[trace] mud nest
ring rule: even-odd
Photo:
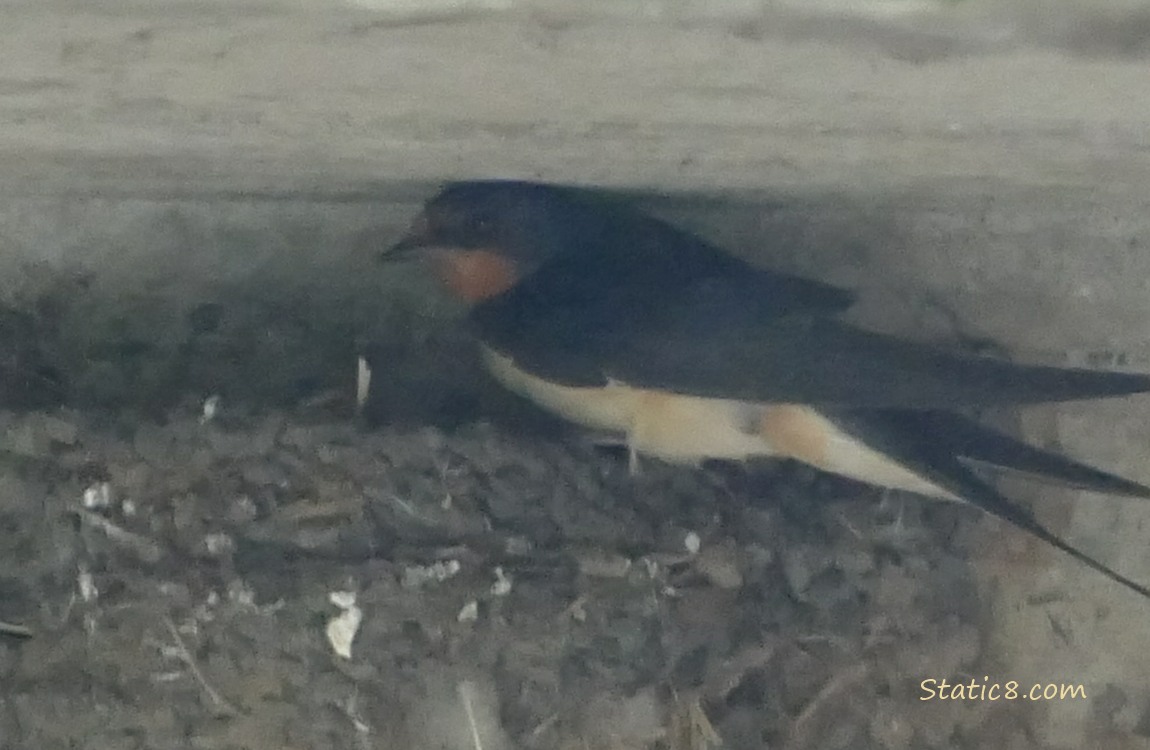
[[[479,422],[451,430],[389,428],[371,431],[321,408],[258,414],[231,413],[227,406],[174,408],[161,420],[55,411],[0,415],[0,622],[0,736],[36,748],[667,748],[946,748],[1025,739],[1025,722],[998,703],[921,701],[923,678],[983,674],[980,604],[964,558],[971,511],[874,491],[786,466],[674,468],[647,461],[633,477],[624,458],[569,439],[539,439]],[[337,654],[327,630],[349,624],[349,611],[361,615],[346,657]]]

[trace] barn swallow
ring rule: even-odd
[[[1150,376],[1020,364],[936,348],[850,326],[838,317],[855,301],[850,292],[827,284],[757,268],[684,231],[590,190],[517,181],[477,181],[450,184],[427,203],[407,234],[383,256],[389,260],[419,252],[433,259],[447,287],[472,305],[468,316],[490,371],[504,386],[573,423],[615,435],[635,453],[689,465],[706,459],[743,460],[757,455],[788,458],[869,484],[968,503],[1013,524],[1149,599],[1150,590],[1065,542],[976,472],[983,467],[1005,469],[1069,487],[1150,499],[1149,487],[1032,446],[986,427],[961,413],[972,408],[1110,397],[1150,391]]]

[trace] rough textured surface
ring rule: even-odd
[[[557,2],[328,7],[268,3],[257,6],[5,3],[0,48],[0,374],[6,395],[37,406],[61,399],[86,409],[143,405],[93,433],[113,442],[174,407],[222,392],[226,408],[275,403],[294,410],[347,396],[354,354],[368,343],[390,403],[408,405],[402,421],[484,407],[485,399],[453,395],[471,378],[450,321],[455,313],[415,269],[379,269],[371,250],[396,235],[421,198],[441,179],[468,176],[536,177],[638,189],[652,207],[760,262],[849,284],[864,293],[860,317],[872,325],[930,338],[990,338],[1030,358],[1147,368],[1150,170],[1145,111],[1146,14],[1135,5],[959,3],[942,8],[891,3],[813,13],[753,2],[599,3],[577,9]],[[1030,706],[1025,725],[1003,722],[996,745],[1062,747],[1145,742],[1146,608],[1056,558],[980,527],[964,550],[977,551],[987,610],[962,609],[985,633],[983,673],[1002,679],[1085,683],[1092,699]],[[1026,414],[1027,433],[1145,481],[1150,406],[1134,400]],[[1142,510],[1130,502],[1038,494],[1042,513],[1076,540],[1132,575],[1150,579]],[[22,536],[18,582],[37,581],[51,610],[77,573],[72,548],[35,534],[71,532],[51,524]],[[867,692],[870,734],[881,747],[917,746],[927,714],[907,736],[897,696]],[[5,717],[73,711],[63,683],[33,649],[21,689],[61,697],[37,714],[25,699],[4,695]],[[87,475],[55,466],[46,481],[4,494],[18,517],[75,501],[57,483],[84,484]],[[54,441],[15,427],[17,450],[4,453],[4,476],[24,483],[19,455],[46,456]],[[792,586],[806,576],[801,545],[772,546]],[[198,691],[155,715],[199,718]],[[912,683],[928,676],[907,650],[899,663]],[[59,668],[70,675],[90,654],[63,650]],[[99,657],[114,665],[139,646],[130,639]],[[420,690],[454,695],[451,675]],[[65,617],[64,642],[87,647]],[[941,747],[951,724],[940,719],[932,742]],[[628,709],[638,716],[655,709],[642,696]],[[453,370],[429,382],[422,375],[445,363]],[[122,590],[160,581],[148,573]],[[159,474],[195,470],[176,461]]]
[[[731,747],[973,747],[1031,730],[1014,705],[923,702],[917,675],[956,676],[985,664],[980,601],[965,556],[978,513],[922,500],[890,497],[802,472],[667,469],[650,463],[638,477],[629,477],[626,459],[558,440],[535,442],[480,423],[449,433],[428,429],[366,433],[324,408],[246,417],[223,409],[209,422],[193,411],[170,411],[163,420],[101,423],[71,413],[2,415],[5,456],[2,563],[3,618],[32,628],[29,640],[0,637],[1,735],[20,747],[471,748],[460,686],[476,686],[498,731],[521,748],[711,748],[710,731]],[[331,591],[353,591],[364,616],[347,660],[332,654],[323,632],[340,610],[327,600]]]

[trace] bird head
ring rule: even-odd
[[[581,207],[564,188],[536,183],[492,180],[454,183],[448,185],[426,204],[405,235],[381,256],[387,261],[419,255],[431,258],[447,287],[466,301],[477,302],[502,294],[548,261],[567,250],[572,234],[568,231]]]

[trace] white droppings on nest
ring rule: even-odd
[[[110,482],[103,481],[92,484],[84,490],[82,497],[82,505],[85,509],[94,510],[105,509],[110,507],[112,500],[112,492]]]
[[[363,356],[358,356],[357,361],[356,388],[356,406],[357,410],[362,410],[368,400],[372,375],[372,370],[370,365]]]
[[[356,593],[351,591],[334,591],[328,594],[330,603],[340,609],[340,614],[329,620],[324,632],[332,649],[340,657],[350,660],[352,656],[352,644],[362,621],[363,613],[356,603],[357,599]]]
[[[513,581],[504,571],[500,566],[494,568],[495,581],[491,587],[491,595],[497,597],[502,597],[507,595],[512,591],[513,585]]]
[[[214,557],[220,557],[231,554],[235,550],[236,546],[234,541],[230,535],[222,532],[215,532],[204,535],[203,541],[204,549],[209,556]]]
[[[478,601],[473,599],[468,601],[460,610],[456,618],[459,623],[477,622],[479,614]]]
[[[207,397],[202,404],[200,419],[200,424],[206,424],[214,420],[218,415],[221,404],[221,396],[214,394]]]
[[[99,595],[99,591],[94,581],[92,574],[85,567],[81,567],[78,572],[77,579],[77,586],[82,600],[89,603],[95,601]]]
[[[227,597],[229,601],[246,608],[256,608],[256,601],[255,603],[256,596],[255,591],[247,582],[240,580],[230,581],[227,587]]]
[[[443,582],[453,577],[459,573],[462,567],[460,562],[455,559],[434,562],[429,565],[413,565],[404,567],[401,574],[401,585],[405,588],[418,588],[430,582]]]
[[[701,548],[701,539],[698,533],[691,531],[684,536],[684,546],[688,554],[693,555],[697,555]]]

